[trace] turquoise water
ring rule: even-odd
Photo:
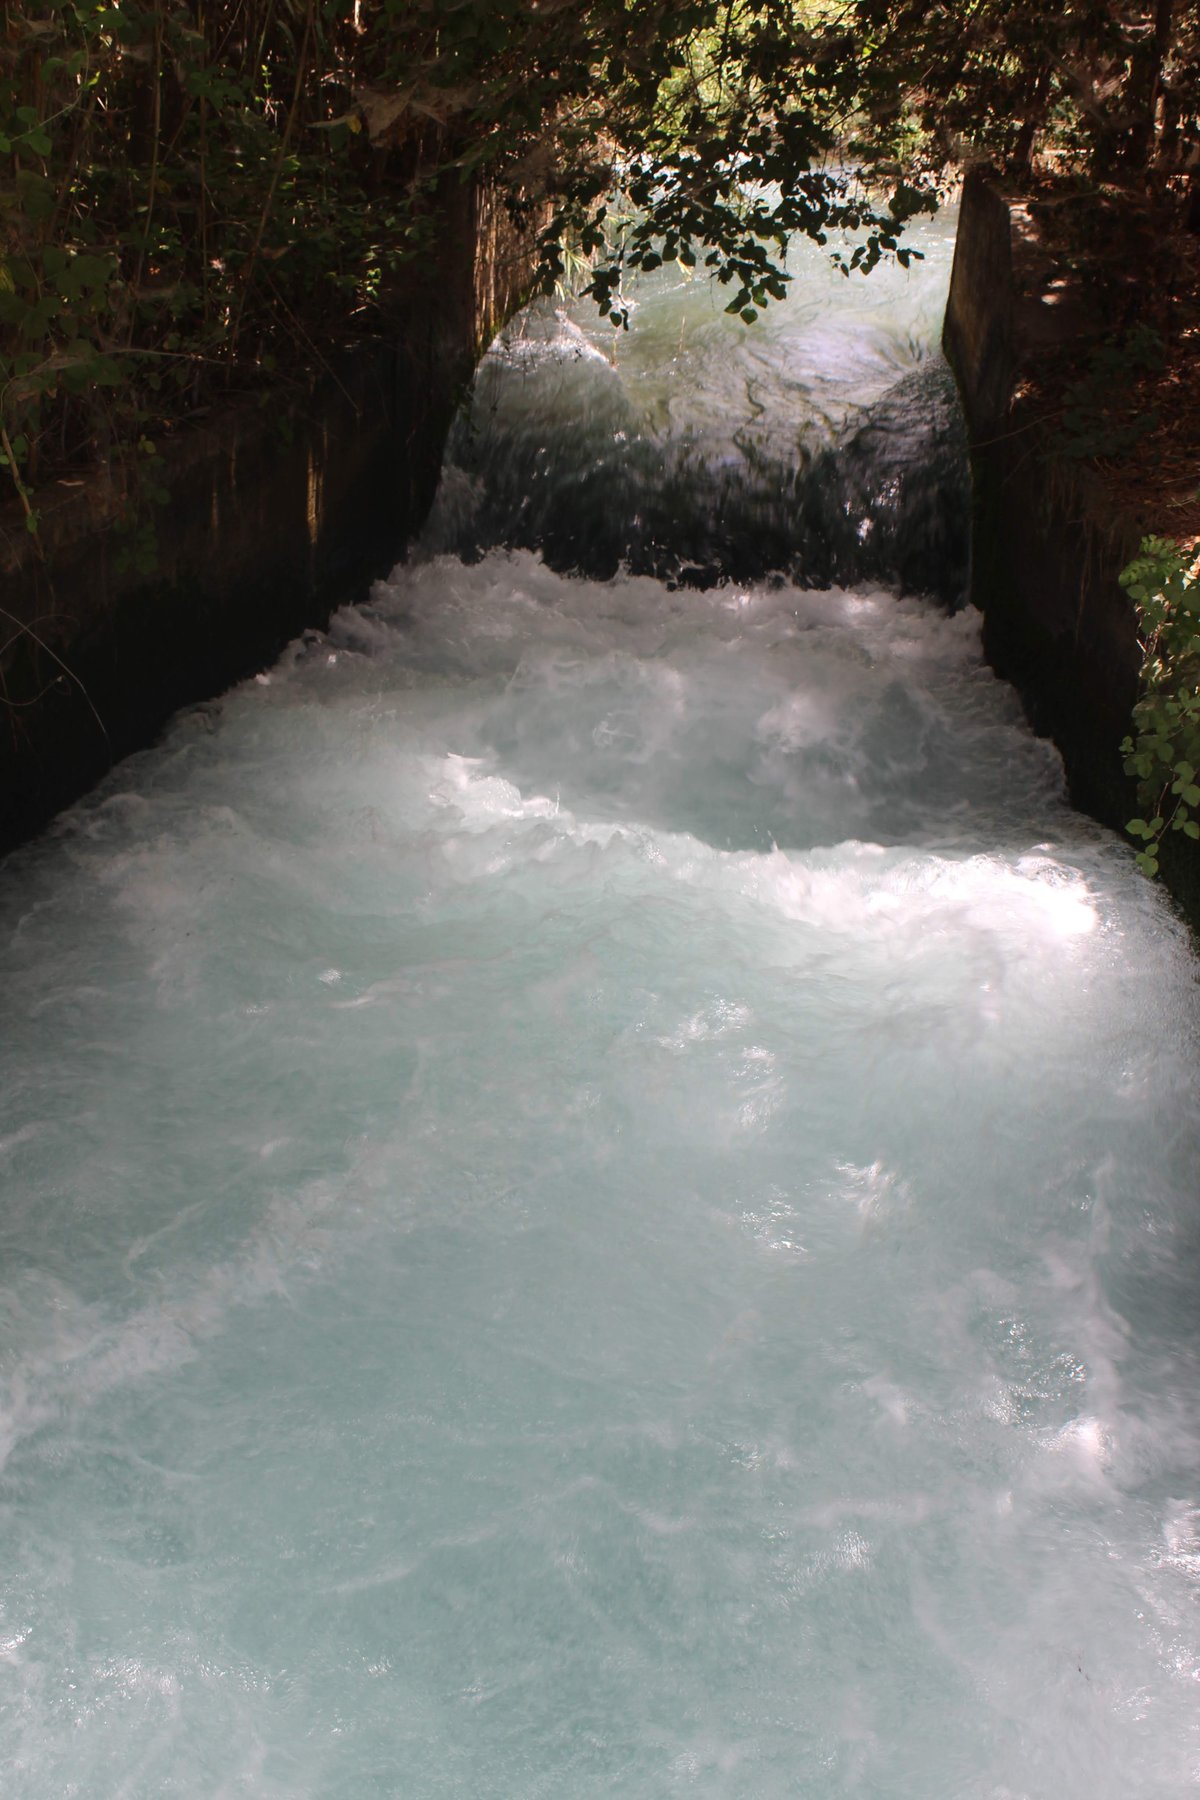
[[[880,1797],[890,1800],[1164,1800],[1198,1785],[1199,1460],[1196,968],[1183,932],[1117,841],[1065,807],[1058,761],[980,662],[977,618],[876,589],[804,591],[782,581],[687,590],[650,575],[564,576],[525,546],[462,561],[445,546],[477,513],[481,475],[458,466],[421,556],[254,682],[191,714],[0,874],[4,1112],[0,1135],[0,1743],[9,1795],[265,1800]],[[931,363],[945,241],[918,278],[845,303],[831,281],[756,340],[681,290],[731,391],[751,347],[802,412],[809,367],[848,396],[807,428],[836,447],[851,415]],[[675,302],[664,287],[631,345],[584,334],[581,316],[533,327],[486,372],[577,402],[573,373],[601,356],[649,435],[688,437],[698,480],[733,454],[705,375],[691,415],[652,351]],[[530,409],[525,385],[493,395],[497,420]]]

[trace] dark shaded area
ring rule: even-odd
[[[973,482],[971,598],[984,614],[984,650],[997,673],[1015,685],[1034,730],[1052,739],[1063,756],[1072,803],[1118,831],[1139,811],[1135,784],[1124,772],[1119,746],[1129,729],[1142,660],[1135,613],[1117,578],[1152,521],[1114,507],[1094,467],[1066,462],[1053,435],[1054,421],[1019,389],[1024,368],[1054,352],[1054,331],[1061,333],[1063,354],[1081,333],[1078,312],[1049,306],[1029,287],[1023,257],[1015,252],[1010,202],[980,173],[965,184],[946,321],[945,348],[958,378],[968,425]],[[1163,846],[1163,877],[1194,927],[1200,922],[1200,859],[1186,840],[1169,836]]]
[[[136,528],[87,532],[65,553],[31,567],[20,592],[5,595],[11,641],[3,658],[4,703],[0,705],[0,850],[20,842],[101,777],[116,760],[151,741],[176,709],[214,694],[269,663],[300,629],[324,623],[335,606],[393,564],[407,536],[419,525],[436,480],[438,433],[429,417],[409,454],[403,434],[419,385],[395,351],[379,347],[316,388],[304,417],[274,428],[260,415],[236,419],[189,445],[166,504]],[[137,574],[136,561],[153,561],[153,573]]]
[[[1050,457],[1043,424],[1014,398],[1023,364],[1046,349],[1046,332],[1057,322],[1072,336],[1080,329],[1075,315],[1027,305],[1014,258],[1011,209],[1004,195],[981,173],[965,183],[945,328],[945,349],[960,382],[972,460],[974,547],[971,595],[984,614],[984,647],[997,672],[1017,686],[1035,730],[1052,737],[1062,751],[1076,804],[1117,826],[1128,816],[1128,786],[1117,750],[1136,697],[1140,662],[1134,614],[1115,577],[1137,544],[1133,522],[1113,518],[1103,530],[1089,513],[1085,495],[1086,469],[1066,469]]]
[[[270,410],[250,401],[191,428],[159,458],[165,503],[139,511],[111,487],[65,488],[32,543],[17,516],[0,533],[0,568],[4,575],[0,645],[0,852],[19,844],[104,775],[116,760],[151,742],[178,707],[206,699],[269,664],[298,632],[325,624],[333,610],[392,568],[427,516],[437,485],[447,433],[475,366],[479,347],[520,301],[529,270],[519,242],[481,191],[457,185],[447,199],[445,244],[405,299],[395,339],[359,345],[319,378],[292,383]]]
[[[554,569],[607,580],[619,569],[704,588],[725,580],[748,582],[779,574],[802,586],[821,587],[874,582],[957,605],[965,598],[968,577],[970,488],[965,436],[952,377],[943,363],[933,360],[907,375],[831,447],[788,464],[762,453],[750,437],[720,461],[687,440],[663,440],[642,433],[626,394],[601,363],[587,392],[585,415],[547,418],[532,408],[512,422],[489,412],[486,377],[472,414],[456,423],[449,449],[451,491],[433,526],[432,547],[472,558],[495,546],[537,550]]]

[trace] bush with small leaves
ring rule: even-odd
[[[1200,649],[1200,558],[1190,558],[1182,545],[1168,538],[1146,537],[1136,558],[1121,572],[1120,581],[1137,608],[1142,652],[1142,695],[1132,711],[1133,732],[1121,744],[1126,774],[1137,778],[1139,800],[1145,814],[1128,821],[1126,831],[1143,845],[1136,858],[1145,875],[1158,874],[1162,841],[1167,832],[1178,832],[1190,840],[1200,840]]]

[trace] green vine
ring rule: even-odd
[[[1133,709],[1133,732],[1121,745],[1126,773],[1137,778],[1138,799],[1146,814],[1128,821],[1126,831],[1144,845],[1136,858],[1146,876],[1158,874],[1163,840],[1167,832],[1179,832],[1191,840],[1200,840],[1200,705],[1200,559],[1190,555],[1184,546],[1168,538],[1148,537],[1141,542],[1140,553],[1120,574],[1119,580],[1137,607],[1142,652],[1142,695]]]

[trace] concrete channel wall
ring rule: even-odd
[[[984,174],[972,174],[965,182],[943,340],[957,380],[968,427],[973,493],[971,597],[984,616],[984,650],[996,671],[1016,686],[1035,730],[1053,739],[1062,754],[1072,801],[1118,831],[1139,808],[1133,783],[1123,772],[1120,749],[1138,693],[1141,658],[1135,613],[1117,578],[1151,523],[1115,511],[1085,463],[1072,466],[1055,453],[1050,427],[1022,395],[1022,372],[1031,359],[1100,336],[1104,322],[1082,319],[1041,286],[1021,206],[1010,201]],[[1184,837],[1170,833],[1162,847],[1162,877],[1194,931],[1200,932],[1200,852]]]
[[[166,502],[139,512],[135,530],[120,470],[38,495],[42,526],[35,541],[11,512],[0,520],[0,852],[29,837],[125,754],[151,741],[175,709],[213,695],[265,665],[303,628],[324,625],[333,609],[391,567],[422,522],[433,498],[449,423],[482,349],[527,293],[531,265],[528,251],[488,192],[455,185],[444,198],[441,246],[400,306],[394,338],[347,348],[330,367],[261,403],[256,397],[193,423],[154,462]]]
[[[1020,381],[1024,360],[1052,346],[1057,320],[1047,299],[1026,290],[1014,251],[1021,249],[1010,203],[983,176],[970,176],[965,185],[944,333],[944,348],[956,375],[968,425],[974,494],[971,593],[984,616],[984,648],[995,669],[1019,689],[1035,729],[1053,738],[1063,755],[1075,803],[1114,824],[1128,816],[1129,794],[1118,751],[1137,693],[1140,658],[1133,610],[1118,582],[1118,572],[1135,552],[1140,534],[1133,520],[1109,516],[1089,490],[1087,467],[1071,468],[1053,456],[1043,423],[1022,403]]]

